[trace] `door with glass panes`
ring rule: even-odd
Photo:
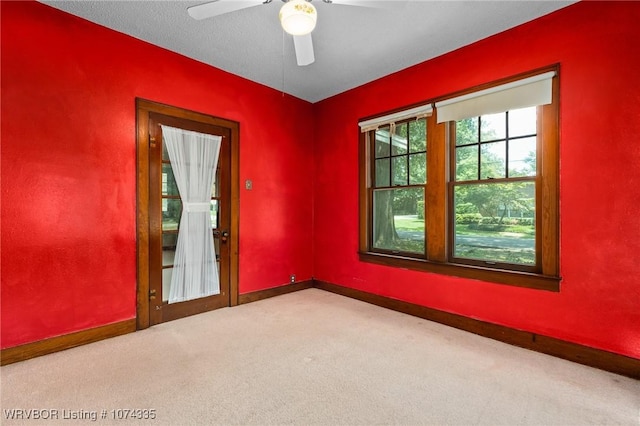
[[[230,130],[227,128],[156,113],[149,113],[149,132],[150,136],[149,155],[149,324],[152,325],[230,305],[230,246],[229,242],[230,222]],[[192,205],[186,201],[185,194],[181,194],[176,179],[175,167],[169,154],[167,135],[163,135],[163,126],[168,134],[167,127],[221,137],[217,165],[210,193],[208,211],[211,221],[210,237],[213,242],[215,261],[219,283],[219,292],[183,301],[172,301],[169,296],[172,284],[172,276],[176,271],[176,252],[181,225],[181,218],[185,211],[185,205]],[[201,234],[194,236],[183,232],[182,238],[202,238]],[[205,203],[198,203],[201,210],[207,209]],[[199,269],[200,265],[188,265]]]

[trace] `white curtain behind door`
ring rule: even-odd
[[[174,128],[162,125],[162,132],[183,206],[178,235],[177,244],[168,302],[173,303],[219,294],[220,288],[212,231],[212,226],[210,213],[212,188],[215,178],[222,137]]]

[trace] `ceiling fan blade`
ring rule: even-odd
[[[293,36],[296,56],[298,66],[305,66],[310,64],[314,62],[315,60],[311,33],[299,36]]]
[[[331,0],[330,3],[340,5],[357,6],[374,8],[387,9],[392,9],[404,6],[408,0]]]
[[[259,5],[264,2],[260,0],[215,0],[210,2],[194,6],[187,8],[188,15],[197,20],[200,20],[236,11],[242,9]]]

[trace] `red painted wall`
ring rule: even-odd
[[[312,105],[279,92],[34,2],[1,2],[1,7],[2,108],[1,209],[2,230],[1,347],[5,348],[135,317],[136,276],[135,205],[136,184],[135,97],[140,97],[240,122],[240,179],[253,179],[253,191],[240,190],[240,293],[286,284],[292,272],[301,280],[312,278],[311,242],[312,194],[304,177],[312,167],[312,150],[308,135],[313,126]]]
[[[311,277],[464,315],[640,358],[640,280],[636,271],[640,242],[640,191],[636,188],[640,180],[640,31],[640,3],[581,3],[312,106],[270,89],[33,2],[2,2],[1,7],[2,30],[1,263],[1,348],[5,348],[135,317],[135,96],[239,121],[241,128],[240,180],[253,179],[254,191],[241,190],[240,239],[240,293],[286,284],[290,272],[305,280]],[[357,119],[553,63],[561,63],[561,256],[562,288],[559,294],[360,263],[357,258],[358,176],[357,165]],[[309,139],[310,128],[316,128],[315,145]]]
[[[526,24],[334,97],[315,105],[316,127],[315,162],[316,166],[314,239],[315,247],[314,276],[318,279],[471,317],[640,358],[640,274],[637,269],[640,252],[640,40],[640,2],[581,2]],[[561,292],[553,293],[393,268],[358,262],[358,119],[555,63],[560,63],[561,165]]]

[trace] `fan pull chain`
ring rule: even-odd
[[[285,93],[285,33],[283,29],[282,32],[282,87],[282,96],[284,99]]]

